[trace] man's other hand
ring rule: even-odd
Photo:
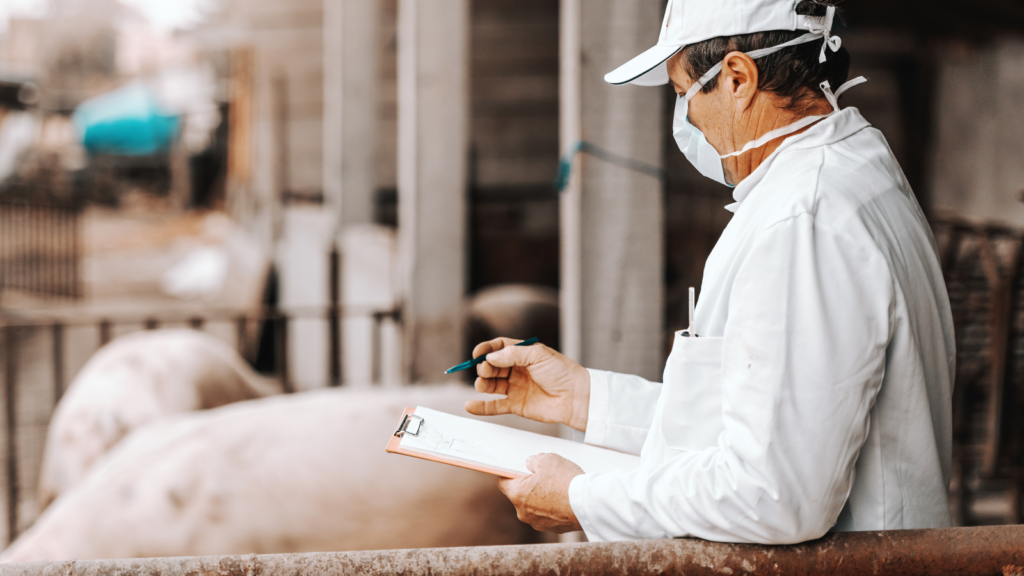
[[[581,431],[586,431],[589,406],[590,376],[586,369],[554,350],[542,344],[519,347],[513,345],[521,341],[505,338],[497,339],[477,345],[472,353],[474,357],[486,354],[488,359],[477,366],[476,390],[485,393],[505,395],[504,399],[467,401],[465,408],[469,413],[477,415],[491,415],[514,414],[537,421],[564,424]]]
[[[542,532],[565,533],[582,529],[570,505],[568,490],[571,480],[584,472],[578,465],[556,454],[545,453],[530,457],[527,461],[527,467],[533,474],[520,479],[501,479],[498,483],[499,488],[515,506],[519,520]]]

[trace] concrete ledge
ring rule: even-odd
[[[791,546],[768,546],[713,543],[699,540],[659,540],[632,542],[403,550],[276,555],[79,561],[0,565],[0,574],[8,576],[108,576],[119,575],[162,576],[327,576],[395,573],[407,575],[466,574],[626,574],[745,575],[749,574],[822,575],[836,576],[874,574],[909,576],[1000,576],[1007,565],[1024,566],[1024,526],[987,527],[832,534],[818,541]]]

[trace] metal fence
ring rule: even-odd
[[[268,308],[256,313],[233,310],[210,310],[187,316],[169,314],[138,317],[109,317],[51,322],[0,322],[0,357],[3,367],[4,434],[6,441],[3,447],[5,467],[2,484],[6,484],[6,530],[9,542],[30,525],[36,515],[22,513],[27,495],[20,492],[28,489],[34,496],[35,474],[41,461],[42,441],[36,441],[30,454],[23,454],[26,432],[22,417],[41,425],[43,437],[50,415],[66,389],[68,331],[94,331],[97,346],[108,344],[116,333],[134,329],[154,330],[166,326],[187,326],[200,331],[213,324],[234,324],[238,349],[243,356],[252,357],[251,352],[258,343],[270,343],[270,375],[279,378],[284,392],[294,392],[294,387],[289,379],[289,326],[296,321],[321,320],[325,322],[329,386],[342,385],[342,319],[366,316],[374,320],[371,355],[375,362],[380,363],[381,325],[386,321],[400,322],[400,312],[396,310],[383,311],[367,308],[344,307],[334,303],[322,308]],[[30,333],[42,340],[49,353],[49,376],[26,382],[21,377],[20,360],[25,354],[24,346]],[[18,396],[30,393],[26,386],[36,386],[45,379],[53,383],[50,391],[32,391],[33,414],[22,414],[20,408],[26,405]],[[381,374],[380,366],[374,366],[374,376]],[[49,407],[39,405],[49,400]]]
[[[1024,421],[1019,417],[1024,410],[1024,268],[1024,231],[1000,225],[967,221],[956,216],[946,215],[933,219],[940,251],[941,261],[952,308],[956,336],[957,362],[953,404],[953,472],[951,484],[951,501],[955,522],[960,525],[1008,522],[1017,525],[1024,516],[1021,496],[1024,491]],[[1004,502],[1002,517],[986,517],[977,511],[974,503],[994,497]]]
[[[80,262],[82,253],[81,242],[80,207],[76,204],[44,203],[19,199],[15,200],[0,200],[0,289],[15,289],[37,295],[58,296],[76,298],[81,296]]]
[[[401,324],[400,309],[384,310],[361,306],[342,306],[340,299],[340,256],[337,250],[332,250],[329,264],[329,301],[326,306],[285,308],[272,305],[259,310],[206,309],[196,312],[161,312],[143,315],[110,315],[95,317],[67,317],[26,320],[0,314],[0,362],[2,366],[3,390],[2,396],[4,425],[0,429],[5,437],[3,445],[5,469],[0,474],[6,517],[0,528],[9,542],[30,526],[39,512],[35,505],[34,494],[47,426],[54,408],[65,392],[70,371],[78,368],[69,359],[69,344],[76,344],[79,361],[86,345],[85,358],[120,334],[136,330],[153,330],[165,327],[190,327],[197,330],[219,329],[219,336],[234,342],[240,354],[254,364],[259,371],[278,378],[285,393],[293,392],[295,388],[289,377],[291,364],[289,340],[295,324],[316,321],[323,323],[327,365],[323,368],[330,386],[340,386],[343,379],[343,320],[351,318],[372,318],[370,339],[371,383],[376,383],[382,373],[382,326],[387,322]]]
[[[2,572],[11,576],[111,576],[129,574],[140,576],[247,576],[257,574],[339,576],[401,574],[408,576],[444,574],[454,576],[483,574],[500,575],[659,575],[722,576],[726,575],[855,576],[878,574],[897,576],[1018,576],[1024,573],[1024,526],[835,533],[811,542],[788,546],[773,546],[709,542],[695,539],[656,540],[598,543],[525,545],[298,554],[48,562],[6,565]]]

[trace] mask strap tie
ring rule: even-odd
[[[834,52],[838,52],[842,45],[842,41],[840,37],[831,34],[836,8],[833,6],[828,6],[823,25],[820,29],[816,27],[811,31],[816,34],[820,34],[824,41],[820,52],[819,63],[825,63],[827,60],[827,49],[831,49]]]
[[[830,86],[830,82],[826,80],[819,85],[826,98],[831,105],[835,113],[839,111],[837,96],[832,91]]]
[[[834,112],[839,112],[838,100],[846,91],[855,86],[865,83],[867,80],[865,77],[861,76],[847,82],[842,85],[833,93],[830,84],[827,80],[821,83],[820,87],[829,103],[832,105]]]
[[[867,80],[863,75],[858,77],[850,80],[845,83],[839,87],[839,89],[835,91],[835,95],[836,99],[840,98],[847,90],[856,86],[867,82]]]

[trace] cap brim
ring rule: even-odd
[[[654,86],[667,84],[669,80],[666,62],[683,47],[656,45],[613,71],[605,75],[605,81],[614,85],[620,85],[629,83],[644,86]]]

